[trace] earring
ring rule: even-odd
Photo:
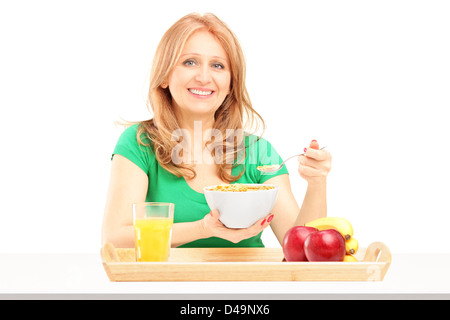
[[[165,89],[169,86],[168,85],[167,82],[163,82],[161,85],[162,88]]]

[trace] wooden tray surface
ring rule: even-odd
[[[391,263],[391,254],[387,246],[380,242],[374,242],[365,249],[360,249],[356,256],[360,262],[282,262],[283,258],[282,248],[171,248],[169,262],[136,262],[134,248],[116,248],[108,242],[101,248],[102,263],[110,281],[382,281]]]

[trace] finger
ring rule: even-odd
[[[269,213],[264,219],[258,220],[262,223],[259,224],[262,226],[267,226],[272,220],[274,216],[272,213]],[[258,224],[258,223],[259,222],[255,223]]]
[[[306,177],[318,177],[322,175],[320,171],[316,169],[309,166],[299,165],[298,170],[301,176]]]
[[[307,148],[307,151],[305,152],[305,156],[311,158],[321,161],[326,160],[331,156],[327,150],[318,150],[310,148]]]
[[[250,237],[256,235],[266,228],[270,223],[270,222],[273,218],[273,214],[270,214],[263,218],[257,221],[251,226],[246,229],[242,229],[243,232],[244,230],[247,232],[247,236]]]
[[[265,218],[261,219],[255,223],[252,227],[253,227],[254,225],[255,229],[260,229],[262,230],[268,226],[272,220],[274,216],[273,214],[269,213]]]
[[[261,232],[264,228],[258,223],[256,223],[250,227],[246,228],[238,229],[228,229],[225,231],[227,235],[225,238],[230,241],[234,243],[240,242],[241,241],[255,236]]]
[[[220,218],[220,214],[218,210],[216,209],[214,209],[210,211],[210,215],[214,218],[218,220]]]
[[[299,165],[311,167],[317,169],[320,167],[320,162],[312,158],[309,158],[305,156],[300,156],[298,159]]]
[[[319,149],[319,145],[317,141],[318,140],[312,140],[310,144],[310,148],[318,150]]]
[[[255,236],[263,231],[270,223],[273,217],[273,214],[270,214],[264,218],[259,220],[256,222],[251,226],[247,228],[239,229],[229,229],[230,235],[229,240],[235,243]]]

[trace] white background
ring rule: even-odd
[[[6,1],[0,0],[0,111],[1,115],[0,198],[0,253],[99,253],[100,231],[109,176],[111,152],[122,129],[113,125],[115,120],[143,120],[151,117],[145,104],[150,66],[157,45],[164,32],[179,18],[191,12],[213,12],[229,25],[241,41],[247,60],[247,85],[254,107],[267,121],[265,136],[284,158],[305,148],[311,139],[316,139],[333,154],[333,165],[328,184],[329,216],[343,216],[351,221],[361,245],[365,246],[374,241],[383,241],[395,252],[449,252],[450,203],[449,137],[450,75],[450,4],[446,1],[194,1]],[[302,202],[306,184],[296,172],[296,161],[288,165],[298,202]],[[278,246],[273,236],[266,232],[266,246]]]

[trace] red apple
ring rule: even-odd
[[[284,237],[283,242],[283,251],[286,261],[307,261],[304,250],[304,241],[310,234],[318,231],[316,228],[303,226],[295,226],[287,231]]]
[[[333,229],[329,229],[316,232],[311,234],[305,239],[304,248],[305,254],[308,261],[342,261],[346,253],[345,248],[345,240],[343,236],[337,231]]]

